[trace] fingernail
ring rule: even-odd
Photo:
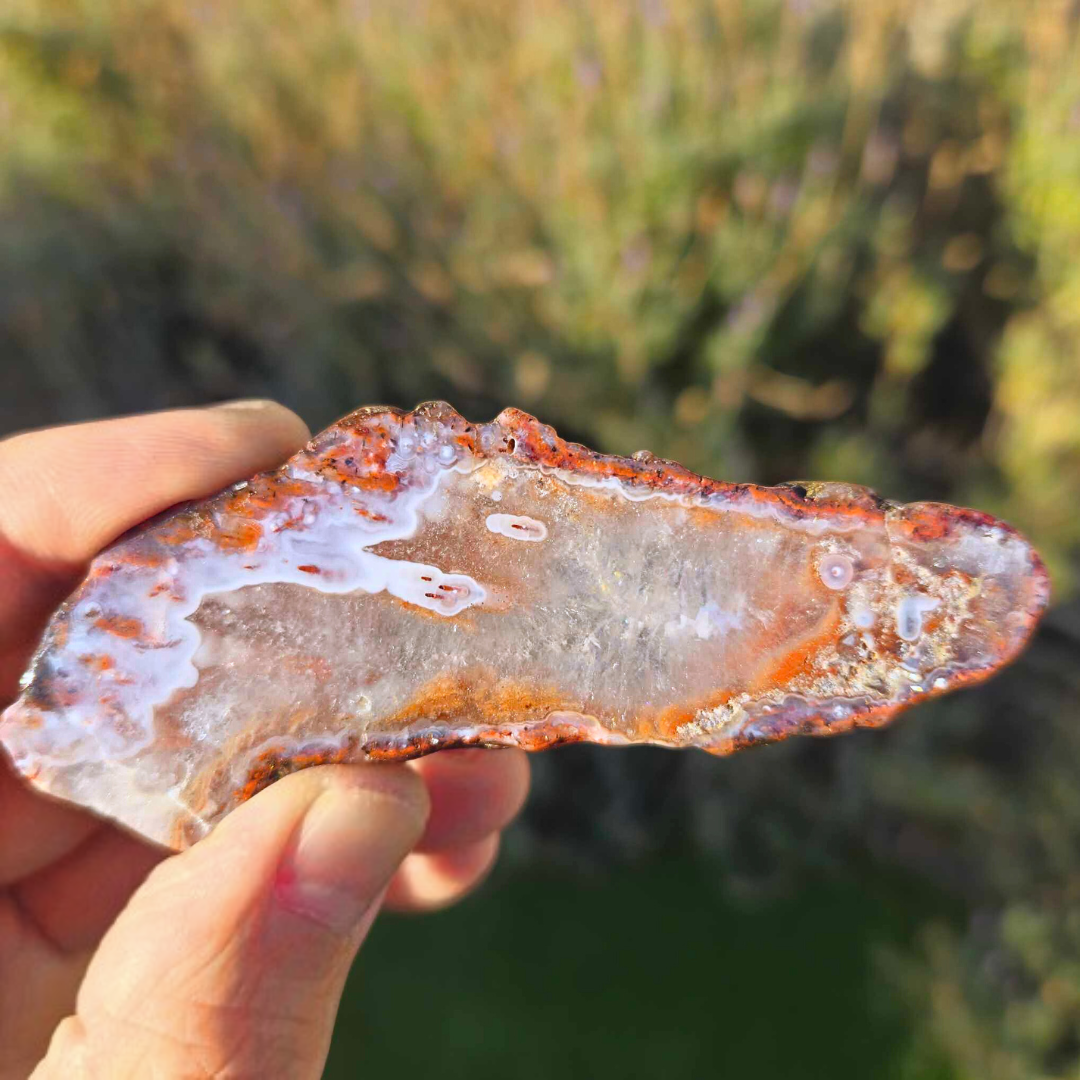
[[[367,777],[368,783],[335,783],[320,795],[305,814],[294,843],[278,869],[274,888],[280,906],[346,935],[361,921],[423,831],[426,809],[413,778],[392,775]]]
[[[277,404],[267,399],[237,399],[212,404],[206,407],[212,410],[262,410]]]

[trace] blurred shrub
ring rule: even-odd
[[[1062,599],[1071,591],[1080,527],[1080,77],[1077,6],[1061,0],[668,0],[502,3],[479,0],[7,0],[0,15],[0,427],[268,392],[299,408],[315,426],[360,403],[442,395],[479,420],[509,402],[534,411],[572,437],[621,453],[644,446],[710,474],[769,482],[806,475],[867,483],[896,498],[943,498],[996,511],[1030,533],[1048,558]],[[1080,1057],[1077,736],[1076,634],[1060,629],[994,690],[926,709],[893,732],[832,745],[793,744],[726,763],[659,756],[565,755],[559,775],[589,774],[595,847],[634,852],[686,828],[723,856],[731,882],[760,884],[797,860],[844,862],[856,848],[921,867],[987,910],[965,941],[939,931],[921,968],[902,975],[933,1000],[932,1025],[970,1077],[1074,1075]],[[561,843],[558,792],[542,769],[531,844]]]

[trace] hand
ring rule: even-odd
[[[456,901],[479,882],[495,859],[499,832],[519,809],[527,789],[527,765],[521,751],[456,751],[404,765],[325,766],[290,775],[232,813],[210,836],[179,856],[158,848],[88,814],[40,795],[24,784],[0,752],[0,1077],[97,1078],[247,1076],[318,1077],[321,1073],[343,984],[354,954],[381,905],[422,912]],[[76,584],[88,559],[121,532],[172,504],[209,494],[257,471],[275,467],[309,435],[298,417],[273,403],[244,402],[215,409],[174,411],[30,433],[0,443],[0,707],[15,697],[19,675],[51,611]]]

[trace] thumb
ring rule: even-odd
[[[343,985],[353,958],[374,917],[390,877],[423,832],[428,808],[426,789],[414,772],[398,765],[338,766],[307,770],[288,776],[230,814],[212,834],[188,851],[160,864],[136,893],[103,940],[79,991],[76,1014],[60,1024],[35,1079],[99,1077],[284,1076],[297,1079],[321,1076]]]

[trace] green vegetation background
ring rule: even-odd
[[[780,746],[721,762],[685,755],[564,751],[537,761],[537,791],[496,886],[461,910],[420,923],[386,922],[360,967],[341,1022],[332,1075],[407,1067],[413,1075],[915,1076],[1007,1080],[1080,1075],[1080,618],[1074,602],[1080,517],[1080,14],[1066,0],[406,0],[6,0],[0,9],[0,429],[245,395],[278,396],[318,427],[359,403],[445,397],[477,420],[517,403],[582,442],[624,454],[642,446],[728,480],[840,479],[869,484],[891,497],[947,499],[1000,513],[1035,539],[1054,572],[1057,607],[1033,650],[993,685],[923,708],[886,733]]]

